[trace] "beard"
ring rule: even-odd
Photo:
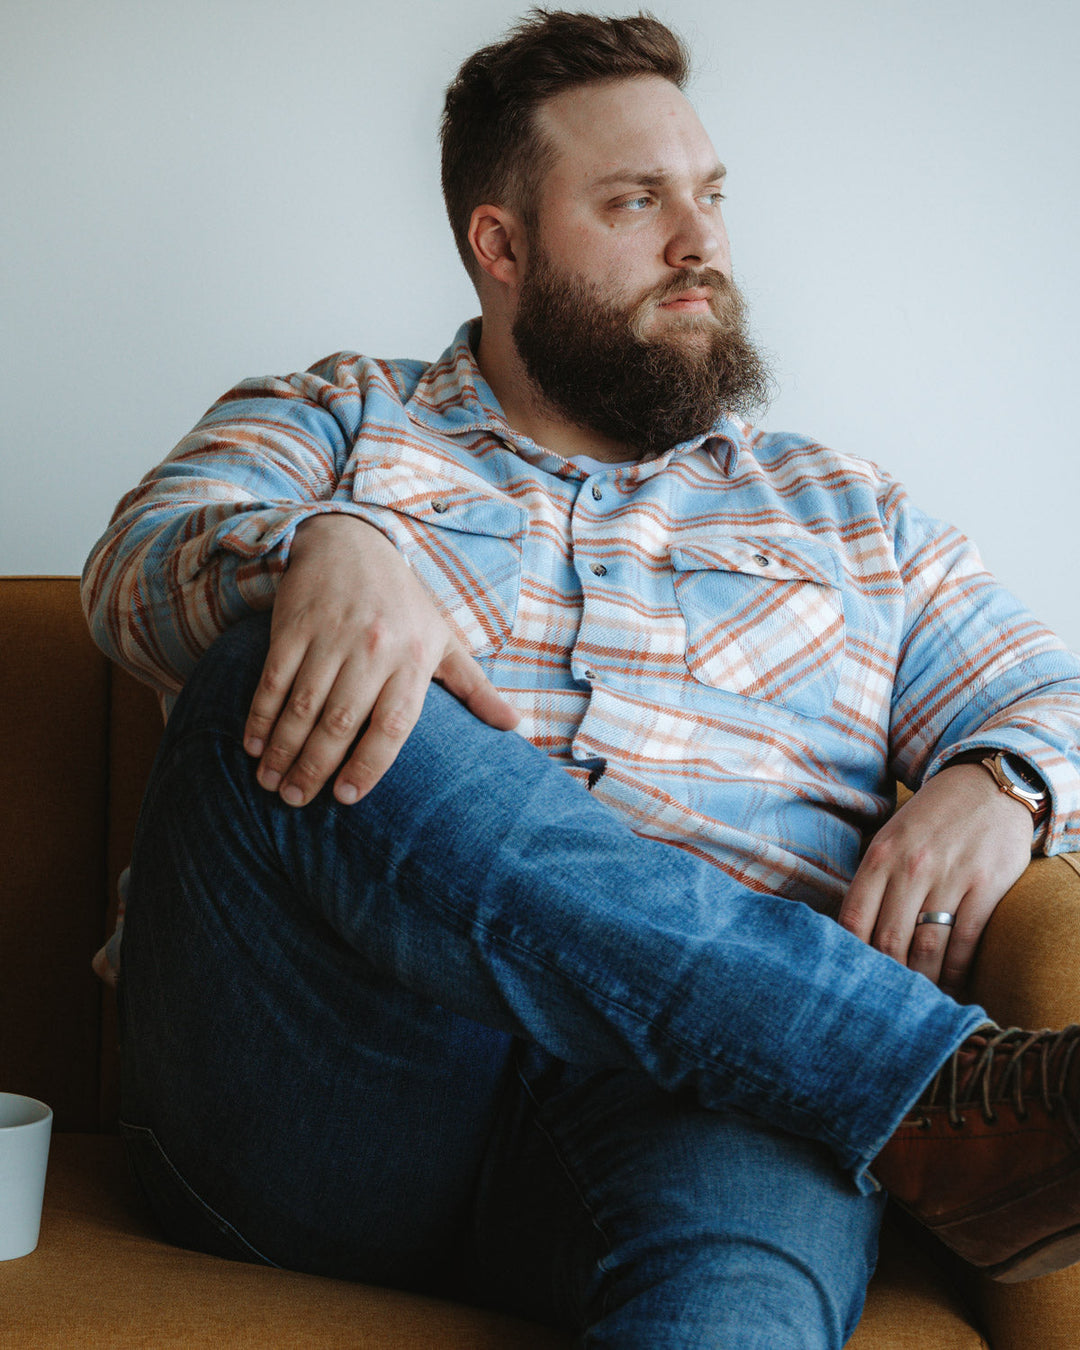
[[[745,307],[741,294],[729,279],[714,269],[687,270],[626,306],[608,300],[598,285],[574,273],[560,273],[542,247],[536,246],[522,287],[512,331],[517,350],[535,389],[546,403],[571,422],[638,450],[641,456],[663,453],[679,443],[705,434],[724,413],[743,413],[768,402],[771,381],[768,369],[745,332]],[[645,326],[658,305],[688,289],[711,287],[710,314],[670,315],[660,336],[644,337]]]

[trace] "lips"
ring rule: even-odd
[[[707,304],[711,301],[712,292],[710,288],[702,287],[687,289],[679,292],[667,300],[661,302],[662,307],[702,302]]]
[[[690,315],[713,315],[713,290],[708,287],[695,287],[681,290],[659,302],[659,308],[665,309],[670,313],[680,313]]]

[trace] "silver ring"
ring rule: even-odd
[[[916,920],[916,926],[924,924],[932,924],[950,927],[955,925],[955,916],[949,912],[928,911],[920,913]]]

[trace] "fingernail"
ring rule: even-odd
[[[254,737],[246,738],[244,743],[246,752],[253,756],[261,756],[265,747],[263,740]]]
[[[290,784],[283,788],[281,792],[281,796],[286,803],[292,806],[299,806],[303,804],[304,798],[304,794],[297,786]]]
[[[343,804],[350,805],[355,803],[359,797],[359,792],[357,788],[354,784],[346,782],[338,785],[334,792],[338,801]]]
[[[281,774],[271,769],[265,769],[259,774],[258,779],[261,785],[268,791],[276,791],[281,781]]]

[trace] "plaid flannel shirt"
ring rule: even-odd
[[[898,779],[914,789],[955,753],[981,747],[1011,750],[1034,766],[1051,788],[1053,808],[1041,845],[1049,853],[1080,848],[1080,661],[987,573],[969,540],[913,507],[901,486],[867,461],[827,449],[802,436],[766,433],[731,418],[655,459],[594,472],[578,467],[512,431],[474,361],[467,324],[438,362],[384,361],[341,352],[292,377],[246,380],[217,402],[160,466],[123,499],[84,571],[84,602],[96,640],[111,657],[172,699],[213,637],[242,615],[270,606],[298,524],[317,513],[342,512],[366,520],[393,541],[462,641],[524,717],[519,730],[644,835],[693,850],[752,888],[796,898],[835,915],[868,835],[890,812]]]

